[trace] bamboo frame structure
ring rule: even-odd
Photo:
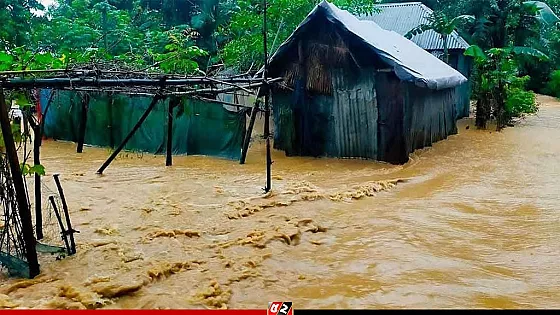
[[[262,78],[244,78],[251,70],[245,74],[228,77],[190,76],[183,75],[154,73],[132,69],[118,70],[112,65],[103,71],[104,65],[90,64],[63,69],[8,71],[0,72],[0,125],[5,141],[6,153],[14,185],[22,226],[22,237],[25,242],[26,256],[31,279],[39,274],[39,265],[35,246],[37,242],[33,230],[31,211],[28,202],[8,114],[8,108],[5,102],[4,90],[48,88],[55,90],[69,90],[76,91],[122,93],[132,95],[146,95],[153,96],[152,102],[140,119],[118,147],[98,170],[97,174],[102,174],[140,127],[155,106],[157,102],[169,96],[187,96],[191,98],[241,107],[252,108],[249,130],[244,134],[241,164],[245,163],[247,152],[255,118],[258,111],[265,111],[264,135],[266,142],[266,181],[265,192],[271,191],[271,165],[270,126],[269,122],[271,110],[269,100],[270,84],[282,81],[282,78],[268,79],[267,15],[267,0],[263,0],[264,4],[263,22],[264,70]],[[258,103],[253,107],[213,100],[211,96],[239,91],[257,95],[256,89],[264,90],[264,109],[259,108]],[[87,108],[90,96],[83,98],[80,131],[77,152],[81,153],[83,149],[87,119]],[[40,159],[39,149],[44,131],[44,119],[33,127],[35,136],[34,151],[34,163],[39,165]],[[172,141],[173,105],[169,104],[168,135],[166,165],[172,165]],[[69,220],[67,207],[63,201],[71,244],[65,244],[70,254],[75,254],[75,246],[73,236],[74,231]],[[40,225],[41,210],[40,205],[40,179],[36,174],[35,181],[37,198],[36,213]],[[54,95],[52,91],[44,111],[46,117]],[[54,177],[63,200],[64,196],[57,176]],[[42,238],[42,226],[37,226],[37,238]],[[51,196],[50,200],[56,211],[56,206]],[[62,220],[58,218],[59,222],[64,232]],[[68,241],[63,234],[64,241]],[[228,87],[215,87],[220,85]]]
[[[25,245],[25,253],[29,269],[29,275],[32,279],[40,273],[38,259],[36,249],[36,239],[33,233],[33,227],[31,213],[28,202],[18,156],[8,115],[8,109],[5,100],[3,87],[0,84],[0,124],[4,140],[5,149],[15,191],[18,210],[22,225],[22,235]]]

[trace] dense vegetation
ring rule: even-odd
[[[4,25],[0,29],[0,70],[55,68],[64,67],[70,63],[98,60],[112,60],[138,69],[185,73],[207,72],[219,69],[238,72],[258,69],[263,63],[262,24],[263,0],[58,0],[54,6],[45,9],[39,0],[0,0],[0,19]],[[560,96],[560,24],[556,22],[550,12],[543,12],[533,3],[527,3],[521,0],[420,0],[436,11],[431,25],[413,31],[410,35],[432,28],[445,38],[455,26],[473,47],[468,52],[475,60],[476,64],[472,79],[479,117],[479,126],[485,126],[487,120],[494,115],[503,126],[514,116],[535,110],[533,91]],[[274,51],[289,35],[319,0],[269,0],[267,33],[269,40],[269,51]],[[331,0],[338,6],[354,13],[373,14],[376,0]],[[560,0],[544,0],[556,14],[560,14]],[[383,2],[405,2],[410,0],[389,0]]]

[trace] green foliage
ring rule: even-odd
[[[43,176],[45,175],[45,170],[44,166],[40,165],[40,164],[32,166],[28,165],[29,164],[22,163],[20,165],[23,177],[24,176],[26,176],[36,174]]]
[[[205,51],[195,46],[188,45],[188,39],[183,34],[183,32],[178,32],[175,29],[167,32],[169,39],[169,44],[165,45],[165,52],[160,54],[154,54],[154,60],[156,61],[156,65],[164,72],[171,73],[183,73],[187,74],[195,72],[198,68],[198,64],[193,60],[196,58],[208,55]]]
[[[0,49],[0,71],[57,68],[62,68],[75,63],[82,63],[97,60],[113,60],[125,63],[134,68],[151,68],[156,71],[169,72],[193,73],[197,71],[199,58],[207,54],[202,49],[198,48],[192,36],[194,33],[189,25],[173,25],[166,29],[163,22],[168,20],[162,15],[162,11],[177,8],[175,1],[161,1],[166,6],[159,11],[151,9],[154,1],[126,0],[75,0],[71,1],[59,1],[59,5],[50,9],[44,17],[31,15],[31,6],[23,7],[29,15],[29,23],[34,25],[25,34],[25,39],[20,46],[17,41],[10,38],[15,36],[3,36],[5,49]],[[195,14],[197,5],[189,5],[188,20]],[[185,12],[177,12],[181,17]],[[14,16],[6,18],[13,20]],[[157,66],[150,67],[153,63]]]
[[[0,71],[30,70],[34,70],[58,68],[62,68],[66,66],[70,60],[65,54],[59,57],[50,52],[41,52],[34,53],[24,48],[26,47],[16,47],[8,51],[0,51]]]
[[[553,71],[550,77],[550,81],[547,84],[546,88],[546,92],[550,95],[560,98],[560,70]]]
[[[444,12],[439,11],[435,11],[427,18],[429,22],[428,24],[423,24],[407,32],[404,36],[410,39],[411,38],[416,35],[418,35],[428,30],[433,30],[442,36],[450,35],[460,24],[465,23],[472,22],[476,19],[471,15],[461,15],[453,18],[449,18]]]
[[[473,86],[473,96],[477,102],[477,127],[486,127],[486,122],[492,113],[497,118],[499,130],[506,125],[513,117],[517,117],[527,113],[533,113],[537,110],[534,92],[526,90],[526,85],[530,78],[527,76],[520,77],[517,59],[519,55],[534,57],[546,58],[545,54],[521,47],[495,48],[488,49],[485,53],[479,46],[473,45],[466,50],[465,55],[474,57],[475,63],[475,70],[471,79]]]
[[[549,6],[545,2],[537,1],[527,1],[523,3],[529,5],[533,6],[538,9],[537,16],[541,21],[547,25],[553,25],[559,22],[560,22],[560,19]]]
[[[508,118],[522,116],[523,114],[534,113],[537,111],[536,96],[534,92],[525,90],[526,85],[530,78],[528,76],[515,78],[512,81],[507,87],[505,107],[506,114]]]
[[[433,30],[440,35],[443,40],[445,60],[449,64],[448,42],[448,38],[452,33],[460,24],[469,22],[473,22],[475,20],[474,16],[468,15],[461,15],[453,18],[449,18],[444,12],[440,11],[435,11],[427,18],[429,23],[420,25],[407,32],[404,36],[409,39],[424,32],[429,30]]]
[[[239,69],[248,69],[251,65],[259,67],[264,61],[263,32],[262,0],[237,0],[237,7],[233,11],[228,28],[221,27],[217,30],[231,39],[221,51],[221,56],[227,65]],[[305,18],[310,11],[321,1],[317,0],[269,0],[267,12],[267,36],[269,40],[268,51],[271,55]],[[373,0],[333,0],[332,3],[355,14],[371,14],[376,11],[374,6],[377,1]]]
[[[28,41],[31,35],[33,16],[31,10],[43,9],[43,6],[36,0],[2,0],[0,3],[0,21],[2,21],[0,28],[0,50],[4,49],[10,46],[22,46]]]
[[[486,55],[482,49],[478,46],[476,45],[472,45],[466,49],[464,53],[465,56],[469,56],[474,58],[475,59],[486,59]]]
[[[99,60],[111,60],[123,63],[133,68],[164,72],[197,73],[213,64],[221,64],[242,72],[252,65],[254,70],[263,63],[264,51],[262,38],[263,0],[60,0],[42,16],[33,15],[34,10],[44,9],[38,0],[0,0],[0,71],[32,69],[63,68],[73,64]],[[466,54],[478,58],[485,55],[490,48],[509,48],[517,66],[517,76],[531,75],[529,87],[543,93],[543,81],[554,80],[551,74],[554,69],[560,69],[560,24],[557,20],[560,10],[560,0],[531,1],[515,0],[419,0],[434,11],[429,23],[409,31],[409,37],[431,29],[440,34],[445,42],[453,30],[457,29],[470,43],[478,45],[480,50],[470,47]],[[268,0],[268,51],[271,55],[291,33],[320,0]],[[380,0],[331,0],[334,4],[355,14],[367,15],[376,12],[375,6]],[[411,0],[382,0],[383,2],[408,2]]]

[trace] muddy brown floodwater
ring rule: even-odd
[[[273,153],[273,193],[263,196],[264,174],[264,150],[262,144],[252,145],[246,165],[210,157],[174,157],[174,166],[165,168],[165,156],[123,154],[100,177],[94,173],[108,155],[107,149],[86,147],[83,154],[75,154],[75,144],[47,140],[42,149],[42,161],[49,174],[60,172],[76,229],[78,254],[59,261],[41,254],[41,275],[33,280],[0,278],[0,308],[265,308],[271,300],[293,300],[295,308],[560,308],[560,102],[540,96],[541,108],[538,113],[499,133],[475,130],[470,119],[459,122],[459,134],[415,153],[407,165],[395,166],[368,161],[285,157],[281,151]],[[49,177],[46,184],[51,190],[55,189]],[[53,231],[51,241],[59,238]]]

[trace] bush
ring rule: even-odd
[[[511,118],[516,117],[522,116],[524,114],[535,113],[538,108],[536,102],[536,96],[534,92],[525,90],[525,87],[530,78],[529,79],[529,75],[524,77],[517,78],[507,87],[507,95],[505,107],[507,115]]]
[[[550,95],[560,98],[560,70],[556,70],[551,74],[549,82],[547,83],[546,90],[545,92]]]

